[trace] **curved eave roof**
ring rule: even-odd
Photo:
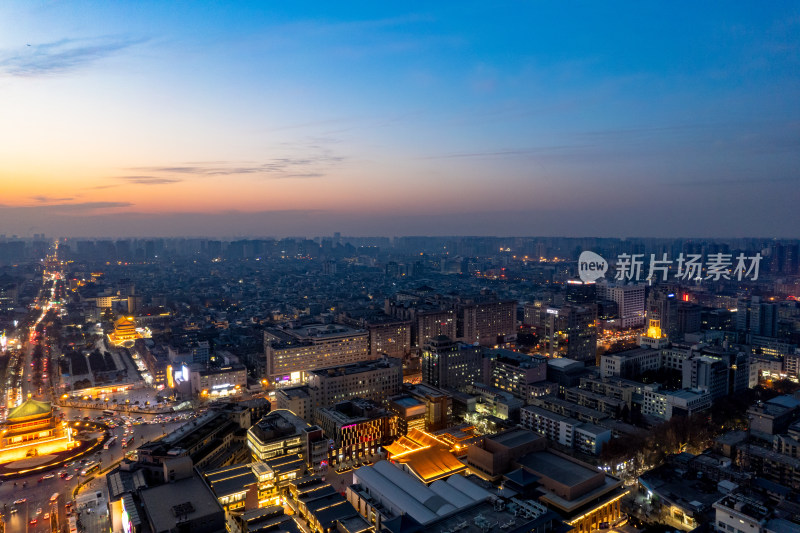
[[[7,416],[7,421],[10,421],[44,415],[50,415],[52,411],[50,402],[45,402],[29,399],[18,406],[10,410]]]

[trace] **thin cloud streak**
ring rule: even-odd
[[[182,182],[182,179],[153,176],[120,176],[116,178],[131,184],[148,185],[164,185]]]
[[[15,50],[0,51],[0,71],[10,76],[21,77],[29,77],[44,76],[69,72],[82,68],[102,59],[123,51],[135,45],[143,43],[148,39],[121,37],[102,37],[93,39],[64,39],[52,42],[26,46]]]
[[[199,177],[211,177],[245,175],[257,175],[268,179],[313,178],[322,177],[326,175],[320,167],[335,166],[345,161],[345,157],[325,153],[304,157],[285,157],[275,158],[259,164],[243,164],[239,162],[231,162],[217,161],[206,163],[196,163],[188,165],[132,167],[127,170],[152,174],[166,174],[168,177],[144,175],[140,176],[121,177],[132,183],[143,184],[160,184],[167,183],[171,180],[181,181],[168,175],[189,175]]]

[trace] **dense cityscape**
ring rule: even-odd
[[[798,241],[755,239],[620,239],[447,237],[359,238],[336,235],[306,239],[62,239],[0,237],[0,336],[3,393],[0,468],[3,531],[227,532],[594,531],[712,530],[786,532],[800,528],[800,369],[800,258]]]

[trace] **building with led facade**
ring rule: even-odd
[[[317,410],[317,423],[322,429],[324,433],[332,442],[330,464],[338,464],[350,461],[358,461],[380,453],[380,448],[389,444],[398,436],[398,421],[396,416],[392,413],[367,400],[356,398],[349,401],[340,403],[332,407]]]
[[[2,427],[2,437],[0,437],[0,465],[29,457],[52,454],[67,450],[77,445],[72,439],[71,431],[64,422],[57,421],[50,403],[29,399],[18,406],[10,410]]]

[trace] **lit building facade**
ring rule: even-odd
[[[317,369],[350,364],[370,359],[368,341],[368,332],[340,325],[331,325],[316,324],[297,328],[267,328],[264,332],[264,344],[267,378],[272,386],[288,386],[300,384],[306,380],[306,372]]]
[[[331,450],[330,464],[338,464],[348,461],[357,461],[379,453],[379,448],[392,443],[399,433],[397,416],[369,401],[357,398],[350,401],[340,403],[332,407],[317,410],[317,422],[327,437],[333,441],[333,446]]]
[[[422,378],[424,382],[435,387],[463,389],[477,381],[483,381],[482,351],[480,347],[459,344],[443,334],[429,340],[422,353]]]
[[[484,346],[495,346],[499,339],[516,333],[516,312],[517,302],[513,300],[504,300],[502,301],[490,301],[478,303],[459,304],[458,309],[458,315],[459,337],[463,342],[471,344],[476,342]]]
[[[67,450],[77,445],[72,441],[71,431],[64,422],[57,421],[50,403],[29,399],[18,406],[10,410],[4,423],[0,440],[0,464],[24,459],[28,457],[51,454]]]
[[[235,393],[246,388],[247,384],[247,369],[242,365],[233,365],[231,366],[213,369],[207,369],[203,368],[199,369],[192,368],[190,371],[191,394],[196,395],[212,397],[225,396]]]
[[[142,335],[136,331],[136,327],[135,320],[131,317],[122,316],[118,320],[114,322],[114,331],[108,335],[109,341],[116,346],[123,346],[132,347],[137,339],[142,338]]]
[[[306,422],[290,411],[279,409],[269,413],[247,430],[247,444],[255,461],[267,461],[281,455],[304,454],[304,429],[312,427]]]

